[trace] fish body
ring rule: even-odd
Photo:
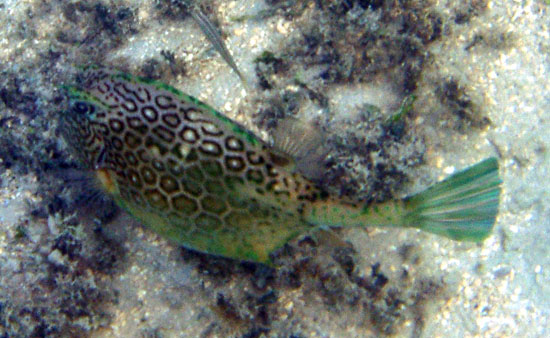
[[[160,235],[180,245],[207,253],[244,260],[270,264],[269,254],[293,238],[322,226],[392,226],[415,227],[456,239],[480,241],[490,233],[498,208],[499,191],[498,166],[495,159],[489,159],[448,179],[421,193],[402,200],[396,200],[374,205],[364,205],[360,202],[331,196],[327,191],[297,171],[292,157],[267,144],[243,127],[202,102],[163,83],[104,68],[90,67],[83,71],[78,86],[67,88],[70,108],[62,117],[63,134],[79,158],[95,172],[105,191],[111,195],[117,204]]]

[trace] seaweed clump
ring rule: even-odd
[[[97,58],[101,58],[105,51],[119,46],[125,42],[127,37],[137,33],[137,24],[133,8],[122,6],[108,6],[100,1],[78,1],[67,3],[61,6],[62,14],[65,20],[65,26],[57,32],[57,41],[63,44],[76,45],[83,50],[83,54],[89,57]]]
[[[392,198],[408,177],[408,169],[423,162],[424,140],[411,122],[419,114],[411,103],[407,112],[391,123],[387,123],[392,107],[375,107],[368,101],[357,107],[353,118],[344,117],[341,124],[330,121],[338,108],[330,104],[330,93],[341,86],[390,83],[392,91],[400,98],[416,96],[423,100],[427,88],[417,88],[422,84],[423,72],[433,71],[430,67],[430,46],[451,34],[455,21],[464,22],[482,14],[486,7],[486,1],[472,0],[453,7],[449,13],[442,13],[432,2],[420,1],[403,2],[343,0],[326,2],[316,1],[306,6],[301,1],[269,1],[273,9],[269,15],[279,15],[293,22],[296,28],[287,40],[287,45],[278,52],[264,51],[255,61],[260,86],[265,92],[256,120],[268,129],[277,124],[277,120],[315,109],[322,112],[316,122],[328,135],[327,147],[329,156],[323,165],[325,170],[324,183],[339,190],[342,195],[363,196],[368,201],[380,201]],[[469,95],[466,86],[439,74],[429,74],[428,78],[436,78],[436,88],[427,91],[435,92],[450,126],[462,133],[469,127],[484,128],[491,122],[479,112],[479,107]]]
[[[73,69],[71,63],[84,63],[101,60],[106,49],[123,43],[122,37],[132,34],[135,21],[132,10],[127,7],[110,7],[99,1],[58,2],[54,1],[27,6],[22,15],[12,17],[14,25],[6,29],[10,41],[6,59],[0,66],[0,185],[3,195],[15,197],[5,202],[22,212],[5,224],[1,232],[0,283],[0,337],[61,337],[85,335],[108,324],[112,319],[105,307],[116,302],[116,292],[110,288],[110,274],[117,269],[124,254],[118,245],[101,238],[102,234],[83,227],[75,212],[82,204],[88,204],[89,200],[78,201],[75,186],[70,182],[67,190],[67,177],[80,167],[68,153],[57,135],[57,123],[64,101],[56,87],[65,81]],[[61,21],[54,34],[45,35],[40,32],[41,25],[51,26],[53,18]],[[83,52],[66,62],[62,55],[72,55],[76,51]],[[85,61],[78,61],[80,57],[86,57]]]
[[[81,335],[107,325],[112,318],[104,309],[105,304],[116,302],[116,292],[108,288],[108,284],[102,281],[102,275],[111,271],[114,265],[107,266],[100,263],[113,258],[115,249],[107,249],[101,243],[87,237],[73,217],[60,218],[53,216],[48,221],[53,232],[48,234],[44,233],[37,242],[35,237],[30,235],[38,230],[30,222],[23,226],[23,235],[14,237],[22,245],[35,248],[37,254],[21,252],[17,260],[20,269],[12,270],[10,265],[2,269],[0,305],[0,330],[8,336],[44,337]],[[22,277],[27,281],[23,284],[18,283]]]
[[[376,258],[358,264],[357,253],[350,244],[329,233],[320,232],[300,239],[283,247],[272,255],[278,269],[272,269],[261,265],[243,262],[238,264],[223,258],[217,258],[183,249],[186,261],[196,266],[202,281],[207,286],[204,297],[210,298],[208,309],[212,316],[209,324],[205,326],[202,335],[210,335],[258,337],[272,334],[289,337],[306,337],[313,332],[326,334],[322,321],[326,319],[323,315],[315,322],[302,321],[301,317],[310,312],[328,313],[331,324],[360,327],[377,336],[390,336],[408,331],[417,335],[422,333],[426,314],[429,310],[428,305],[444,298],[446,287],[444,282],[422,275],[419,266],[423,259],[414,245],[405,243],[394,253],[395,259],[403,265],[401,271],[393,272]],[[413,322],[412,327],[404,328],[404,322]],[[354,313],[351,317],[343,314]]]
[[[490,120],[486,117],[481,115],[474,101],[467,92],[466,88],[453,78],[447,78],[435,89],[440,102],[447,111],[454,117],[449,123],[456,129],[464,133],[471,128],[483,129],[490,125]]]
[[[328,132],[327,152],[329,156],[323,165],[325,169],[324,183],[339,190],[342,195],[363,196],[370,201],[381,201],[392,197],[406,179],[407,168],[421,163],[424,146],[421,138],[415,136],[408,123],[408,116],[402,116],[397,123],[386,123],[385,112],[365,112],[358,106],[358,118],[344,118],[341,123],[327,127],[336,107],[332,107],[327,93],[336,85],[385,82],[390,83],[400,96],[408,96],[416,90],[418,79],[428,58],[427,47],[445,35],[442,15],[427,3],[419,1],[406,2],[360,1],[317,1],[311,6],[304,7],[301,2],[285,1],[271,2],[277,9],[274,13],[282,15],[297,22],[298,29],[291,35],[285,48],[277,52],[266,51],[255,60],[260,87],[266,91],[257,119],[263,125],[269,128],[277,124],[278,119],[297,115],[306,107],[314,105],[323,112],[317,124]]]
[[[310,8],[304,8],[300,2],[287,1],[282,4],[277,2],[280,11],[298,21],[300,29],[277,58],[309,70],[316,69],[316,75],[308,80],[312,87],[319,89],[328,84],[337,83],[370,82],[380,75],[390,78],[393,83],[398,84],[406,94],[414,91],[416,81],[428,56],[426,50],[430,44],[440,39],[444,33],[442,16],[427,3],[420,1],[411,1],[407,3],[375,1],[336,1],[326,2],[318,1]],[[295,72],[297,67],[288,68]],[[257,61],[273,61],[263,59]]]

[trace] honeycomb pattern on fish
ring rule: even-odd
[[[220,244],[210,239],[222,232],[252,248],[246,237],[252,233],[275,236],[281,230],[287,219],[299,223],[300,200],[310,200],[320,196],[311,182],[297,174],[289,174],[279,168],[290,165],[291,160],[275,152],[250,132],[193,98],[171,90],[172,88],[161,84],[141,83],[123,74],[105,69],[91,69],[83,73],[80,80],[85,91],[77,94],[81,96],[73,105],[73,110],[91,117],[91,127],[85,128],[85,149],[91,149],[86,156],[86,162],[95,169],[108,170],[116,184],[117,191],[127,208],[136,208],[165,217],[179,228],[177,232],[195,249],[218,252]],[[282,233],[286,240],[291,234],[287,231]],[[301,229],[295,226],[291,233]]]

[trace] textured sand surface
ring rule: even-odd
[[[266,50],[280,57],[297,46],[291,42],[316,17],[315,1],[285,9],[285,1],[209,1],[206,9],[210,17],[215,17],[236,62],[249,83],[249,90],[214,50],[191,17],[171,14],[165,1],[76,2],[4,1],[0,5],[0,268],[0,337],[89,335],[96,337],[333,337],[417,336],[424,337],[544,337],[550,335],[550,256],[547,243],[550,235],[549,151],[550,141],[550,6],[544,1],[453,1],[426,1],[427,11],[441,17],[438,39],[422,44],[426,51],[413,93],[417,98],[411,115],[407,117],[405,136],[382,150],[408,160],[397,167],[409,180],[391,180],[387,194],[402,196],[418,191],[454,172],[492,155],[499,158],[503,188],[500,211],[493,235],[482,244],[460,243],[408,229],[344,229],[337,234],[354,249],[330,242],[294,241],[280,259],[284,264],[276,272],[184,251],[153,234],[123,212],[99,227],[92,213],[69,203],[74,193],[62,182],[58,169],[73,166],[55,129],[57,115],[63,96],[56,86],[72,81],[76,65],[98,62],[143,75],[153,75],[187,93],[196,96],[266,138],[269,133],[260,124],[276,115],[268,109],[297,103],[296,116],[317,121],[332,134],[329,144],[340,150],[379,132],[371,125],[396,111],[405,95],[398,64],[363,81],[318,81],[325,65],[304,64],[305,57],[288,58],[289,71],[268,73],[273,90],[260,89],[256,59]],[[335,189],[364,193],[372,190],[360,148],[355,153],[339,152],[333,161],[343,161],[344,174],[328,184]],[[344,16],[346,20],[375,20],[379,12],[352,11]],[[458,94],[469,98],[461,114],[453,114]],[[380,118],[364,111],[367,104],[379,107]],[[294,99],[271,105],[282,93]],[[160,51],[170,51],[177,61],[171,63]],[[372,152],[370,158],[383,157],[385,152]],[[383,33],[384,26],[372,30]],[[325,100],[314,98],[320,92]]]

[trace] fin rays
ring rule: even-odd
[[[404,218],[405,225],[419,228],[423,230],[448,237],[457,240],[481,241],[489,235],[498,212],[500,189],[501,182],[498,176],[498,161],[494,158],[490,158],[455,174],[420,193],[412,196],[404,200],[408,212]]]

